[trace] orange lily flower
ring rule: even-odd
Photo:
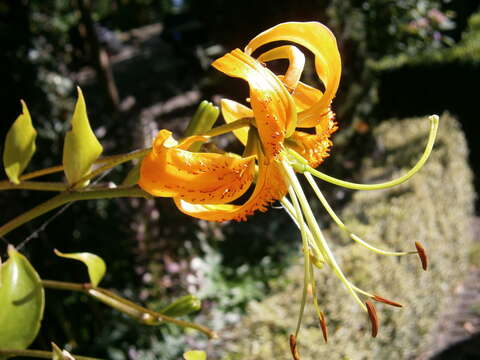
[[[355,242],[379,254],[391,256],[419,254],[424,265],[427,257],[421,245],[416,244],[416,251],[387,251],[373,246],[351,232],[333,211],[311,175],[328,182],[352,189],[374,190],[395,186],[409,179],[423,166],[432,149],[438,125],[438,116],[430,116],[431,130],[425,152],[415,166],[403,177],[381,184],[357,184],[336,179],[314,169],[327,157],[331,144],[330,135],[337,129],[331,104],[338,88],[341,71],[341,61],[335,38],[328,28],[317,22],[291,22],[278,25],[261,33],[249,42],[244,51],[236,49],[213,62],[214,67],[227,75],[247,81],[250,89],[249,100],[251,107],[226,99],[221,100],[221,110],[227,124],[177,142],[167,130],[160,131],[150,152],[142,162],[139,184],[144,190],[156,196],[172,197],[180,210],[190,216],[211,221],[244,220],[256,211],[265,211],[271,202],[279,200],[301,231],[305,268],[305,280],[301,307],[294,339],[298,334],[309,287],[312,291],[314,303],[325,339],[327,335],[325,316],[318,306],[312,267],[328,266],[342,282],[347,290],[369,316],[372,323],[372,335],[377,336],[378,318],[371,300],[363,301],[363,297],[395,306],[399,304],[356,287],[342,272],[317,222],[295,172],[304,174],[318,198],[336,224]],[[231,130],[245,147],[244,156],[190,151],[192,144]],[[316,72],[324,87],[324,92],[300,82],[305,61],[304,56],[298,48],[292,45],[283,45],[267,51],[254,58],[252,54],[266,44],[279,41],[293,42],[310,50],[314,55]],[[276,59],[288,59],[289,65],[285,74],[276,75],[263,64]],[[254,182],[255,187],[249,199],[240,205],[230,203],[245,193]],[[315,128],[314,135],[296,128]]]
[[[270,29],[254,38],[247,46],[245,52],[237,49],[216,60],[212,65],[228,75],[246,80],[250,87],[250,108],[230,100],[222,100],[222,112],[227,123],[232,123],[242,118],[252,118],[259,134],[255,155],[259,166],[255,189],[251,197],[242,205],[232,205],[227,203],[241,196],[252,182],[252,157],[240,160],[227,155],[188,152],[188,147],[199,138],[188,138],[175,146],[166,145],[171,135],[162,130],[155,141],[153,151],[143,161],[139,185],[148,192],[156,196],[173,197],[178,208],[183,212],[191,216],[211,221],[244,220],[256,210],[265,211],[268,204],[283,197],[287,190],[279,161],[283,156],[282,152],[288,139],[291,148],[307,159],[311,165],[317,166],[327,154],[331,143],[328,137],[335,129],[330,103],[338,87],[341,65],[334,35],[320,23],[285,23]],[[299,82],[305,61],[304,56],[294,45],[280,46],[264,53],[257,60],[249,55],[257,48],[269,42],[288,39],[306,47],[313,52],[318,75],[325,85],[325,93]],[[206,175],[199,181],[200,175],[192,175],[192,171],[198,171],[207,160],[213,164],[216,160],[220,164],[228,162],[228,166],[222,168],[222,176]],[[262,63],[282,58],[289,59],[289,67],[285,75],[276,76]],[[249,129],[241,128],[234,132],[243,144],[247,144]],[[303,127],[316,127],[316,134],[309,134],[295,130],[297,124]],[[248,171],[238,173],[238,162],[248,167]],[[218,179],[226,180],[225,186]]]

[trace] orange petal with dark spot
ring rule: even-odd
[[[197,136],[192,136],[178,143],[174,140],[170,131],[161,130],[154,143],[153,149],[144,159],[141,166],[139,184],[142,189],[155,196],[179,198],[199,204],[204,203],[223,204],[235,200],[247,191],[254,179],[255,161],[254,157],[243,158],[229,154],[205,153],[197,153],[186,150],[193,143],[204,138]]]
[[[274,201],[282,198],[287,193],[287,188],[284,180],[283,170],[277,161],[272,161],[267,164],[265,158],[260,161],[259,171],[253,193],[247,201],[243,205],[223,204],[199,204],[192,202],[185,201],[180,198],[174,198],[175,203],[179,210],[190,216],[205,220],[221,222],[231,220],[243,221],[244,220],[258,210],[263,212],[267,210],[267,206]]]
[[[273,74],[270,70],[264,67],[255,59],[236,49],[213,62],[212,66],[218,70],[230,76],[240,78],[245,80],[249,83],[250,89],[250,101],[258,130],[267,158],[271,158],[275,157],[280,153],[285,136],[290,136],[293,132],[296,126],[297,113],[293,99],[284,85],[278,77]]]

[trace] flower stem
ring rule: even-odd
[[[23,189],[28,190],[51,191],[64,191],[67,189],[67,185],[63,183],[57,182],[45,182],[27,181],[23,181],[18,184],[15,184],[9,181],[0,181],[0,190],[16,190]]]
[[[16,356],[35,358],[52,359],[54,354],[52,352],[39,350],[33,350],[27,349],[23,350],[11,349],[0,349],[0,357],[3,358],[18,357]],[[71,355],[77,360],[102,360],[98,358],[75,355]]]
[[[76,184],[82,184],[91,179],[116,166],[129,161],[146,156],[151,150],[150,148],[148,149],[143,149],[128,153],[129,154],[123,154],[109,157],[108,160],[103,161],[99,164],[106,164],[101,166],[83,177],[74,184],[72,186],[74,189]]]
[[[45,288],[50,288],[60,290],[65,290],[82,292],[99,301],[127,315],[144,324],[154,326],[166,322],[172,323],[182,327],[186,327],[195,329],[205,334],[210,338],[217,338],[218,336],[214,331],[204,326],[194,323],[177,319],[145,308],[106,289],[97,287],[95,288],[88,284],[83,284],[49,280],[42,280],[42,283]]]
[[[206,131],[198,135],[213,137],[216,136],[231,132],[238,129],[252,125],[252,119],[250,118],[242,118],[233,122],[216,127],[208,131]]]
[[[150,198],[151,196],[136,186],[131,187],[123,187],[76,191],[66,191],[61,193],[41,204],[29,210],[8,222],[0,227],[0,236],[3,236],[20,226],[33,219],[67,203],[80,200],[85,200],[107,198],[132,197],[139,197]]]

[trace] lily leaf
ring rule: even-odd
[[[187,295],[175,300],[175,301],[159,311],[161,313],[168,316],[173,317],[177,317],[184,316],[201,309],[201,300],[193,295]]]
[[[132,186],[138,183],[138,181],[140,177],[140,173],[141,161],[138,161],[131,169],[128,173],[124,180],[123,180],[121,185],[124,186]]]
[[[65,350],[61,350],[56,344],[52,342],[51,344],[52,346],[52,354],[53,352],[52,360],[75,360],[75,359],[70,353]]]
[[[83,177],[89,173],[93,164],[103,151],[102,147],[91,128],[87,115],[86,104],[81,90],[78,86],[78,97],[71,123],[71,130],[66,134],[64,143],[63,160],[64,171],[69,184],[75,184]]]
[[[206,354],[204,351],[196,350],[192,350],[184,353],[183,356],[185,360],[205,360],[207,359]]]
[[[102,258],[94,254],[86,252],[78,253],[63,253],[54,248],[55,255],[62,257],[77,260],[83,262],[87,267],[90,280],[93,287],[97,286],[104,276],[106,272],[106,264]]]
[[[39,331],[44,310],[44,290],[40,278],[35,270],[25,256],[16,251],[14,247],[10,245],[8,248],[9,259],[2,265],[1,273],[0,302],[0,349],[17,349],[21,350],[25,349],[33,342]]]
[[[5,171],[10,181],[16,184],[20,182],[19,178],[29,163],[36,149],[35,141],[37,133],[32,124],[32,121],[27,106],[23,100],[21,100],[22,108],[22,114],[19,115],[7,133],[3,155],[3,160]]]

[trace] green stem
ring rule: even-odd
[[[53,352],[38,350],[33,350],[25,349],[27,350],[5,349],[0,349],[0,357],[8,357],[6,358],[17,356],[34,358],[53,359]],[[102,359],[90,357],[75,355],[71,355],[77,360],[102,360]]]
[[[99,189],[79,191],[69,191],[61,193],[41,204],[29,210],[8,222],[0,227],[0,236],[3,236],[16,228],[33,219],[67,203],[80,200],[85,200],[107,198],[132,197],[139,197],[150,198],[151,196],[139,188],[135,186],[135,187]]]
[[[82,284],[58,281],[50,280],[42,280],[43,286],[47,288],[82,292],[103,303],[147,325],[158,325],[164,322],[172,323],[182,327],[186,327],[195,329],[205,334],[210,338],[218,338],[218,336],[213,330],[198,324],[185,321],[170,317],[143,307],[108,290],[103,288],[94,288],[89,284]]]
[[[0,181],[0,190],[15,190],[24,189],[28,190],[51,191],[64,191],[68,188],[64,183],[54,182],[45,182],[27,181],[23,181],[18,184],[13,183],[8,181]]]
[[[230,123],[219,126],[208,131],[202,133],[197,135],[213,137],[220,135],[231,132],[238,129],[252,125],[252,118],[242,118],[240,119]]]
[[[75,188],[76,184],[82,184],[91,179],[116,166],[129,161],[146,156],[151,150],[150,148],[144,149],[139,150],[126,154],[117,155],[109,157],[108,160],[102,161],[104,165],[89,173],[76,182],[72,187]]]
[[[59,166],[56,166],[39,170],[20,176],[20,180],[27,180],[38,177],[58,172],[63,171],[63,166],[61,165],[57,165]]]

